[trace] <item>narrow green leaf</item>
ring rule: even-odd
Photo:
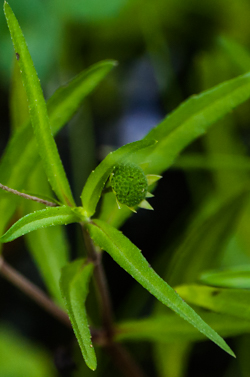
[[[201,274],[200,281],[206,284],[210,284],[216,286],[234,288],[250,288],[250,266],[244,266],[239,266],[221,270],[208,271]]]
[[[82,72],[67,84],[58,89],[48,101],[48,112],[53,134],[55,135],[72,116],[83,100],[99,83],[110,71],[116,63],[112,61],[105,61],[94,65],[88,69]],[[18,190],[22,190],[29,175],[32,169],[38,162],[38,156],[36,144],[30,124],[28,124],[16,132],[11,138],[5,151],[0,163],[0,182],[10,187]],[[0,191],[0,213],[5,213],[5,216],[0,217],[0,234],[2,234],[14,212],[20,198]]]
[[[217,121],[224,116],[232,111],[236,107],[250,98],[250,72],[234,79],[225,82],[209,90],[205,91],[198,95],[192,96],[178,107],[170,114],[156,127],[151,130],[145,138],[147,140],[158,140],[158,143],[149,151],[138,153],[138,158],[147,162],[146,173],[156,174],[160,174],[171,166],[182,150],[197,138],[201,136]],[[108,221],[112,225],[121,225],[128,216],[124,211],[117,212],[114,202],[112,207],[107,205],[102,211],[101,216],[102,220]],[[114,214],[110,217],[110,213]]]
[[[218,288],[206,286],[201,286],[193,284],[194,285],[182,285],[174,288],[178,294],[187,302],[201,307],[207,309],[217,312],[238,317],[243,319],[250,320],[250,291],[241,289],[232,289]]]
[[[171,314],[153,317],[148,319],[124,322],[117,325],[116,330],[116,335],[115,339],[120,341],[131,340],[146,340],[155,342],[168,343],[177,342],[205,340],[205,336],[179,317]],[[224,337],[235,336],[250,332],[250,321],[244,320],[237,321],[234,317],[215,313],[199,312],[205,322],[207,323]]]
[[[113,60],[105,60],[93,65],[89,68],[84,70],[66,84],[57,89],[56,91],[48,101],[47,105],[49,117],[53,134],[56,134],[67,121],[70,120],[73,115],[79,107],[85,97],[94,90],[97,86],[117,64],[117,62]]]
[[[133,154],[145,148],[153,146],[156,142],[155,140],[143,141],[137,141],[126,145],[120,148],[114,152],[109,153],[108,155],[97,167],[90,175],[83,189],[81,196],[82,203],[87,216],[92,216],[95,212],[95,210],[105,184],[115,165],[129,158]]]
[[[87,297],[89,281],[93,271],[94,265],[91,263],[87,263],[82,259],[73,262],[65,266],[62,270],[60,285],[62,293],[68,313],[84,359],[90,369],[95,370],[97,365],[95,353],[91,340],[91,336],[89,328],[85,306],[85,302]]]
[[[242,74],[249,71],[250,63],[250,53],[247,48],[240,44],[236,41],[230,38],[223,36],[218,39],[219,44],[226,53],[231,60],[239,70]]]
[[[168,168],[181,151],[189,144],[198,137],[204,134],[211,125],[228,113],[234,108],[245,101],[250,98],[250,72],[234,79],[225,82],[213,88],[198,95],[193,96],[183,103],[174,111],[168,116],[156,127],[149,132],[145,139],[151,139],[158,140],[158,143],[148,156],[149,163],[148,168],[156,174],[159,174]]]
[[[11,35],[16,55],[17,55],[21,74],[28,100],[30,117],[35,134],[37,142],[38,149],[44,164],[45,170],[53,190],[61,201],[67,205],[74,205],[74,200],[72,196],[68,181],[54,140],[52,134],[45,101],[43,95],[40,83],[23,35],[17,20],[9,5],[5,1],[4,6],[4,10],[6,18]]]
[[[192,308],[184,302],[178,294],[162,279],[156,273],[151,267],[136,246],[119,231],[107,224],[99,220],[94,220],[94,224],[86,224],[91,236],[95,243],[110,254],[115,261],[161,302],[173,310],[184,319],[194,326],[202,333],[231,355],[235,355],[220,336],[200,318]]]
[[[80,221],[79,217],[73,212],[71,207],[63,206],[59,207],[50,207],[27,215],[23,217],[14,224],[0,239],[1,242],[4,243],[9,242],[17,238],[34,230],[50,226],[57,225],[68,224]]]

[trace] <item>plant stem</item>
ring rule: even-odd
[[[102,256],[101,252],[97,252],[89,235],[85,228],[83,226],[83,233],[86,246],[89,255],[89,259],[94,263],[95,267],[94,271],[94,275],[97,287],[97,293],[98,293],[102,316],[103,325],[108,337],[112,339],[113,333],[113,313],[111,301],[107,284],[105,273],[102,264],[101,260]]]
[[[46,294],[31,282],[5,262],[3,258],[0,255],[0,274],[24,293],[32,299],[39,305],[55,317],[61,322],[71,328],[71,324],[67,314],[52,301],[48,298]]]
[[[114,343],[107,347],[107,350],[110,355],[119,369],[121,369],[125,377],[147,377],[144,373],[140,368],[135,362],[134,360],[128,352],[124,347],[117,343]]]
[[[57,204],[52,202],[47,201],[40,198],[23,193],[20,192],[16,190],[12,189],[7,186],[3,185],[0,182],[0,188],[6,191],[22,197],[26,199],[32,200],[46,205],[46,206],[50,206],[52,207],[57,206]]]
[[[83,234],[89,258],[95,265],[94,274],[101,311],[102,315],[103,329],[106,336],[106,340],[103,345],[106,349],[110,355],[116,365],[125,377],[147,377],[141,370],[129,353],[118,343],[114,342],[113,338],[114,334],[114,323],[113,318],[114,318],[110,296],[106,278],[101,259],[102,253],[98,250],[96,248],[86,229],[82,224]]]

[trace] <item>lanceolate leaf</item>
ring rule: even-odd
[[[115,61],[105,61],[94,65],[88,69],[82,72],[67,84],[58,89],[48,102],[47,107],[53,135],[55,135],[72,116],[79,106],[82,101],[99,83],[115,65]],[[12,188],[19,190],[23,189],[28,176],[33,168],[37,163],[38,159],[37,147],[30,124],[28,124],[16,132],[10,140],[4,154],[0,164],[0,182]],[[0,235],[8,223],[14,212],[19,198],[1,191],[0,194],[0,213],[6,213],[0,219]]]
[[[27,215],[23,217],[14,224],[0,239],[0,241],[4,243],[9,242],[17,238],[34,230],[50,226],[57,225],[67,224],[76,222],[80,221],[76,214],[72,211],[71,207],[63,206],[59,207],[52,207],[41,210]]]
[[[137,247],[132,243],[119,231],[107,224],[99,220],[94,220],[94,224],[86,224],[90,234],[95,243],[108,252],[117,263],[123,268],[154,296],[165,305],[169,307],[184,319],[194,326],[202,333],[231,355],[235,355],[220,336],[210,327],[199,316],[190,306],[186,304],[176,292],[162,279],[156,273],[150,266]]]
[[[42,158],[47,176],[54,191],[60,200],[65,204],[70,205],[74,205],[74,201],[58,151],[54,140],[52,134],[48,116],[46,104],[43,96],[42,89],[23,35],[17,20],[9,5],[5,2],[4,7],[5,15],[11,35],[19,65],[22,78],[28,99],[30,118],[35,134],[39,151]]]
[[[155,140],[143,141],[137,141],[126,145],[120,148],[114,152],[109,153],[108,155],[97,167],[90,175],[82,192],[81,197],[82,203],[87,216],[92,216],[95,212],[96,206],[100,198],[103,189],[105,184],[115,165],[129,158],[133,154],[143,149],[154,145],[156,142]]]
[[[242,266],[239,266],[226,269],[210,271],[205,272],[201,274],[200,281],[204,283],[222,287],[241,288],[250,288],[250,265],[246,265]]]
[[[87,263],[82,259],[73,262],[67,265],[62,269],[62,273],[60,283],[61,290],[72,325],[84,358],[86,363],[90,369],[95,370],[97,363],[94,349],[91,341],[91,337],[85,307],[85,303],[88,292],[89,281],[93,271],[94,265],[91,263]]]
[[[175,288],[182,298],[189,303],[220,313],[231,315],[248,320],[250,319],[250,291],[241,289],[231,289],[219,288],[204,286],[194,285],[185,285],[179,286]]]
[[[147,140],[158,140],[158,142],[151,151],[141,152],[138,157],[149,163],[145,169],[147,173],[160,174],[171,166],[183,149],[197,138],[202,135],[218,120],[228,113],[233,109],[250,98],[250,72],[234,79],[225,82],[217,86],[198,95],[191,97],[164,119],[158,126],[151,130],[145,138]],[[120,215],[124,222],[124,215],[123,211],[118,212],[113,203],[113,207],[105,208],[101,215],[102,220],[110,219],[110,224],[121,224],[119,217]],[[114,213],[113,217],[109,217],[110,213]]]
[[[179,317],[172,314],[163,315],[141,320],[124,322],[117,325],[116,330],[116,340],[122,341],[129,340],[146,340],[156,342],[167,343],[191,341],[205,340],[205,336]],[[200,314],[206,323],[220,333],[224,337],[240,335],[250,331],[250,321],[244,320],[236,320],[235,317],[213,313],[204,312],[200,312]]]
[[[191,97],[168,116],[155,128],[146,136],[146,139],[152,139],[159,140],[159,142],[149,156],[149,169],[154,171],[157,174],[165,170],[172,164],[179,153],[189,144],[198,137],[205,133],[210,126],[229,112],[234,108],[245,101],[250,98],[250,73],[249,73],[223,83],[210,90],[204,92],[199,95]]]
[[[48,101],[47,105],[49,117],[53,134],[57,133],[60,129],[72,116],[79,107],[84,98],[91,92],[95,89],[95,88],[105,77],[117,64],[116,61],[111,60],[107,60],[98,63],[83,71],[75,77],[68,83],[59,88]]]

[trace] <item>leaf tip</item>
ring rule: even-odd
[[[93,371],[95,371],[97,367],[97,362],[96,358],[91,362],[90,362],[87,364],[89,368]]]

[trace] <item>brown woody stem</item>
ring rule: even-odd
[[[26,199],[32,200],[46,205],[46,206],[50,206],[53,207],[57,206],[57,204],[52,202],[47,201],[40,198],[23,193],[20,192],[16,190],[12,189],[7,186],[3,185],[0,182],[0,188],[6,191],[22,197]]]
[[[24,293],[32,299],[39,305],[55,317],[61,322],[71,328],[71,324],[67,314],[60,308],[50,299],[49,299],[47,295],[35,285],[27,279],[21,274],[13,268],[7,263],[5,261],[1,256],[0,259],[0,274]]]

